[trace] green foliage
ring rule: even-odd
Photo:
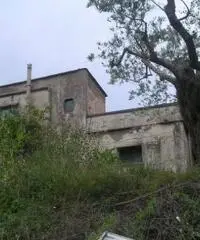
[[[43,117],[43,112],[31,107],[26,109],[20,114],[4,114],[0,119],[0,155],[4,158],[8,158],[12,159],[20,156],[24,154],[28,154],[32,152],[37,148],[38,148],[41,143],[42,137],[42,125],[40,122]]]
[[[109,214],[104,217],[102,217],[100,224],[99,222],[100,227],[94,232],[94,229],[93,232],[89,234],[88,239],[89,240],[95,240],[99,239],[99,238],[105,230],[109,229],[110,231],[114,230],[117,224],[117,215],[116,213],[113,213]]]
[[[133,83],[133,90],[130,91],[130,98],[140,98],[143,104],[147,105],[176,100],[175,99],[174,89],[166,75],[175,78],[174,72],[162,62],[169,63],[173,66],[182,67],[183,64],[188,66],[189,62],[189,57],[188,50],[184,41],[180,34],[170,24],[165,10],[168,0],[163,1],[151,0],[119,0],[115,1],[111,0],[88,0],[88,7],[94,6],[99,12],[108,14],[108,22],[112,34],[112,38],[105,42],[98,42],[98,48],[99,52],[97,56],[103,60],[103,64],[106,68],[111,77],[110,83],[124,83],[129,82]],[[180,22],[193,39],[198,55],[200,50],[200,34],[198,30],[200,26],[199,15],[199,4],[198,0],[189,0],[187,1],[175,1],[176,7],[176,15],[178,20],[187,14],[189,8],[189,15]],[[92,60],[96,57],[92,53],[88,58]],[[150,64],[142,60],[145,59],[152,62]],[[123,54],[128,47],[129,51]],[[157,59],[155,61],[155,55],[157,55]],[[159,78],[154,79],[155,75]],[[153,63],[154,68],[151,67]]]
[[[34,240],[46,239],[50,240],[63,239],[73,240],[96,239],[105,231],[111,231],[140,240],[147,239],[198,239],[199,233],[199,210],[200,204],[199,193],[200,170],[197,168],[186,174],[177,174],[156,171],[139,166],[125,167],[111,151],[101,149],[96,139],[88,135],[83,131],[66,124],[61,131],[56,130],[53,126],[35,119],[44,119],[43,114],[37,115],[35,111],[33,115],[29,114],[7,119],[8,123],[4,122],[5,126],[4,137],[9,140],[18,127],[24,135],[24,129],[30,121],[34,122],[43,138],[37,138],[39,142],[33,145],[29,154],[22,154],[24,147],[24,142],[20,145],[16,139],[12,144],[17,143],[17,148],[10,144],[13,154],[5,152],[1,166],[0,179],[0,240],[25,240],[29,239]],[[32,131],[32,138],[38,137],[37,131]],[[181,219],[179,223],[177,216]],[[31,138],[26,138],[31,142]]]

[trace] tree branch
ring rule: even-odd
[[[128,200],[114,204],[113,206],[115,207],[119,207],[120,206],[129,204],[137,201],[143,199],[148,198],[148,197],[159,193],[169,189],[173,187],[173,188],[177,188],[181,187],[186,186],[192,183],[192,181],[188,181],[181,183],[177,184],[173,184],[162,187],[152,192],[147,193],[143,195],[137,197],[133,199]]]
[[[161,7],[156,1],[152,0],[150,1],[163,11],[165,11],[164,8]]]
[[[176,78],[171,76],[167,74],[163,71],[161,70],[157,67],[153,65],[150,61],[146,59],[142,59],[142,62],[147,66],[154,72],[158,75],[159,75],[161,81],[164,81],[165,80],[169,82],[174,85],[176,84]]]
[[[187,19],[191,13],[189,8],[185,1],[183,0],[181,0],[182,2],[185,6],[187,10],[187,12],[185,16],[179,19],[179,21],[181,21]]]
[[[145,54],[141,54],[133,51],[128,48],[124,48],[124,49],[119,59],[116,63],[112,62],[111,65],[111,67],[118,66],[120,65],[124,58],[127,53],[131,55],[133,55],[141,59],[142,62],[153,71],[157,74],[159,75],[161,80],[166,80],[173,84],[175,84],[175,78],[165,73],[158,68],[155,67],[151,62],[155,63],[164,67],[173,72],[173,71],[176,72],[176,69],[171,70],[172,68],[171,64],[165,61],[164,60],[157,57],[155,58],[157,59],[152,59],[152,58]]]
[[[142,39],[147,48],[149,52],[149,56],[144,54],[142,50],[142,54],[138,53],[139,52],[134,52],[128,48],[125,48],[117,63],[112,62],[111,65],[114,66],[119,66],[121,63],[123,59],[125,54],[128,53],[142,59],[147,59],[154,63],[155,63],[164,67],[171,71],[176,77],[177,73],[177,69],[169,62],[163,59],[158,57],[157,53],[149,41],[148,36],[148,30],[147,23],[144,19],[134,18],[136,19],[132,19],[132,21],[139,21],[144,24],[144,32],[140,32],[143,34],[143,38]],[[136,43],[138,44],[137,40]]]
[[[168,2],[166,6],[165,7],[165,12],[168,18],[171,25],[180,35],[183,39],[187,47],[188,52],[189,56],[190,64],[191,67],[197,70],[200,70],[200,62],[198,61],[198,57],[193,39],[193,38],[184,27],[181,22],[177,17],[175,11],[176,7],[175,4],[175,0],[167,0]]]
[[[158,57],[157,53],[151,43],[149,42],[148,33],[147,23],[142,19],[142,21],[145,25],[145,29],[143,39],[142,39],[146,46],[150,54],[150,57],[146,59],[149,59],[150,61],[162,66],[166,68],[172,72],[176,77],[177,73],[177,72],[175,68],[171,63],[166,61],[166,60],[163,59]]]

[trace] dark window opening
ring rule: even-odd
[[[141,163],[143,162],[142,157],[142,149],[141,145],[137,146],[134,146],[118,148],[118,151],[119,157],[122,161],[130,163]]]
[[[3,117],[17,115],[18,113],[18,106],[16,105],[7,105],[9,106],[0,107],[0,116]]]
[[[72,99],[66,99],[64,102],[64,111],[65,113],[69,113],[73,112],[75,106],[74,99],[70,98]]]

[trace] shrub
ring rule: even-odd
[[[135,166],[125,169],[117,157],[108,150],[102,150],[96,138],[87,135],[83,130],[77,129],[66,123],[60,132],[51,125],[40,122],[44,118],[42,113],[37,111],[32,115],[23,115],[0,120],[2,123],[0,132],[2,137],[0,144],[2,150],[4,142],[9,144],[1,152],[4,160],[1,166],[0,179],[0,239],[5,240],[37,240],[41,239],[58,240],[95,240],[106,230],[115,232],[138,240],[151,239],[199,239],[200,217],[199,213],[200,203],[199,198],[200,190],[199,186],[200,170],[197,168],[185,174],[179,174],[157,171],[139,166]]]
[[[25,109],[19,114],[6,115],[0,118],[0,152],[2,158],[10,159],[14,159],[25,154],[29,154],[35,151],[40,145],[42,141],[42,125],[41,121],[43,117],[43,112],[32,107]]]
[[[90,202],[97,202],[108,179],[114,187],[115,183],[110,176],[114,175],[118,164],[118,160],[113,154],[108,151],[102,151],[95,139],[88,135],[83,131],[66,124],[62,131],[58,131],[54,126],[41,123],[42,115],[33,109],[27,116],[27,112],[16,116],[9,116],[1,119],[1,136],[0,145],[3,150],[1,154],[4,159],[0,175],[0,239],[49,239],[54,232],[51,228],[55,228],[58,222],[59,215],[64,208],[68,209],[64,216],[74,221],[76,217],[77,213],[74,208],[83,210],[84,208],[88,210],[87,215],[91,211]],[[102,187],[97,183],[102,182]],[[95,218],[98,211],[95,211]],[[3,148],[4,144],[8,144]]]

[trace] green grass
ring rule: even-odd
[[[153,239],[200,239],[200,197],[200,169],[196,168],[185,174],[177,174],[166,172],[156,171],[135,166],[125,169],[117,157],[110,152],[100,149],[95,140],[80,131],[66,127],[61,134],[56,133],[50,126],[42,130],[43,139],[38,147],[29,154],[18,154],[14,156],[12,150],[10,157],[7,152],[2,156],[0,178],[0,240],[39,240],[43,239],[54,240],[95,240],[106,230],[115,232],[138,240]],[[177,215],[181,221],[176,220]]]

